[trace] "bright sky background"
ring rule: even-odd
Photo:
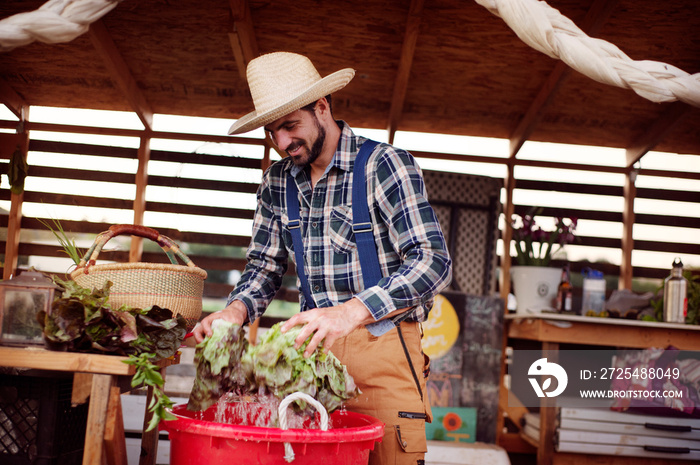
[[[395,145],[410,150],[475,155],[498,158],[507,158],[509,140],[406,132],[398,131],[395,138]],[[527,141],[518,155],[518,159],[531,159],[623,167],[625,162],[624,150],[608,148],[531,142]],[[30,121],[142,130],[142,125],[134,113],[39,107],[31,107]],[[698,179],[675,179],[641,176],[637,179],[637,188],[676,189],[700,192],[700,156],[650,152],[641,159],[642,168],[679,170],[698,173]],[[513,200],[518,204],[620,212],[623,207],[623,198],[573,194],[523,191],[516,189]],[[149,200],[199,205],[245,208],[255,208],[254,194],[217,193],[149,186],[146,193]],[[260,178],[261,171],[158,162],[150,161],[148,174],[203,179],[250,182]],[[251,220],[213,219],[203,224],[202,218],[149,212],[145,222],[152,226],[190,230],[197,224],[196,230],[243,235],[250,235]],[[129,173],[136,172],[137,161],[80,155],[62,155],[31,152],[28,164],[106,170]],[[624,184],[624,175],[517,166],[515,173],[516,178],[620,186]],[[95,189],[99,189],[99,195],[112,198],[133,199],[136,187],[112,183],[108,190],[93,183],[57,180],[40,179],[28,177],[27,190],[52,190],[77,195],[95,195]],[[24,214],[30,216],[128,223],[133,222],[133,211],[125,210],[103,219],[104,212],[92,208],[34,204],[25,204]],[[152,139],[151,149],[190,153],[194,152],[262,158],[262,148],[257,146]],[[232,120],[154,115],[154,131],[225,135]],[[506,172],[505,165],[497,164],[418,159],[423,170],[441,170],[503,178]],[[32,138],[39,139],[100,144],[135,148],[139,143],[138,138],[32,131]],[[700,244],[700,235],[691,228],[663,228],[636,224],[634,231],[635,240],[665,241],[672,237],[680,242]],[[676,202],[636,199],[635,204],[636,213],[645,213],[700,217],[700,203]],[[570,260],[606,260],[619,265],[622,257],[618,251],[567,246],[566,251]],[[578,231],[580,235],[619,238],[623,232],[620,224],[595,221],[580,221]],[[634,251],[633,266],[670,267],[674,254]],[[381,141],[387,141],[387,131],[352,128],[356,133]],[[685,265],[700,267],[700,255],[682,257]],[[0,104],[0,119],[16,120],[13,114]],[[263,138],[261,128],[245,136]],[[0,207],[9,209],[9,202],[0,202]]]

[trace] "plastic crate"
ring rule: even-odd
[[[88,403],[73,407],[71,403],[73,377],[71,373],[64,373],[30,370],[13,374],[0,371],[0,463],[4,465],[79,465],[82,461],[88,410]]]

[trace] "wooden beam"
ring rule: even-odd
[[[237,65],[239,73],[244,80],[246,80],[246,69],[248,63],[259,55],[259,51],[256,39],[248,0],[229,0],[230,7],[233,19],[233,32],[229,33],[229,38]]]
[[[653,122],[645,131],[626,148],[626,165],[629,168],[642,158],[642,156],[654,148],[679,121],[689,112],[692,107],[682,102],[675,102],[670,104],[660,117]]]
[[[540,119],[542,112],[549,104],[564,80],[568,76],[570,69],[564,62],[558,61],[550,74],[516,127],[510,137],[510,157],[515,158],[517,154],[531,134]],[[590,36],[596,35],[609,17],[619,0],[596,0],[588,11],[581,25],[581,29]]]
[[[527,110],[524,116],[520,119],[516,128],[509,138],[509,156],[514,159],[525,142],[530,136],[541,116],[542,110],[547,107],[566,76],[571,70],[565,63],[558,61],[533,100]]]
[[[102,20],[97,20],[90,25],[89,34],[94,46],[101,56],[114,82],[124,95],[133,110],[137,115],[146,129],[150,131],[152,127],[153,112],[149,103],[143,94],[126,63],[117,48]]]
[[[420,30],[421,17],[423,13],[424,0],[412,0],[410,5],[403,43],[396,77],[394,85],[389,114],[387,127],[389,143],[393,143],[394,136],[402,113],[411,69],[417,41]]]
[[[23,97],[18,94],[11,86],[0,79],[0,100],[17,118],[22,119],[22,114],[29,106],[26,102]]]

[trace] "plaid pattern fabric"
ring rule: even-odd
[[[451,279],[451,262],[443,235],[433,210],[428,202],[420,170],[410,153],[381,143],[367,161],[367,195],[383,278],[376,286],[364,289],[352,227],[352,172],[355,156],[365,139],[354,134],[347,124],[341,121],[342,135],[333,160],[313,190],[307,170],[297,168],[289,157],[274,163],[264,175],[257,194],[258,205],[254,219],[252,238],[247,254],[248,264],[228,301],[239,300],[247,305],[250,322],[262,314],[280,286],[289,258],[294,256],[292,237],[287,227],[288,220],[285,196],[285,182],[290,169],[298,186],[302,235],[304,242],[305,267],[312,295],[318,307],[335,306],[357,296],[377,320],[397,309],[412,308],[408,321],[424,321],[436,294],[448,285]],[[301,309],[306,309],[304,298],[300,292]]]

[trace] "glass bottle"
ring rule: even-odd
[[[570,282],[570,278],[569,265],[567,264],[562,269],[562,273],[557,295],[556,304],[557,304],[556,309],[558,313],[568,313],[572,311],[572,306],[573,288]]]

